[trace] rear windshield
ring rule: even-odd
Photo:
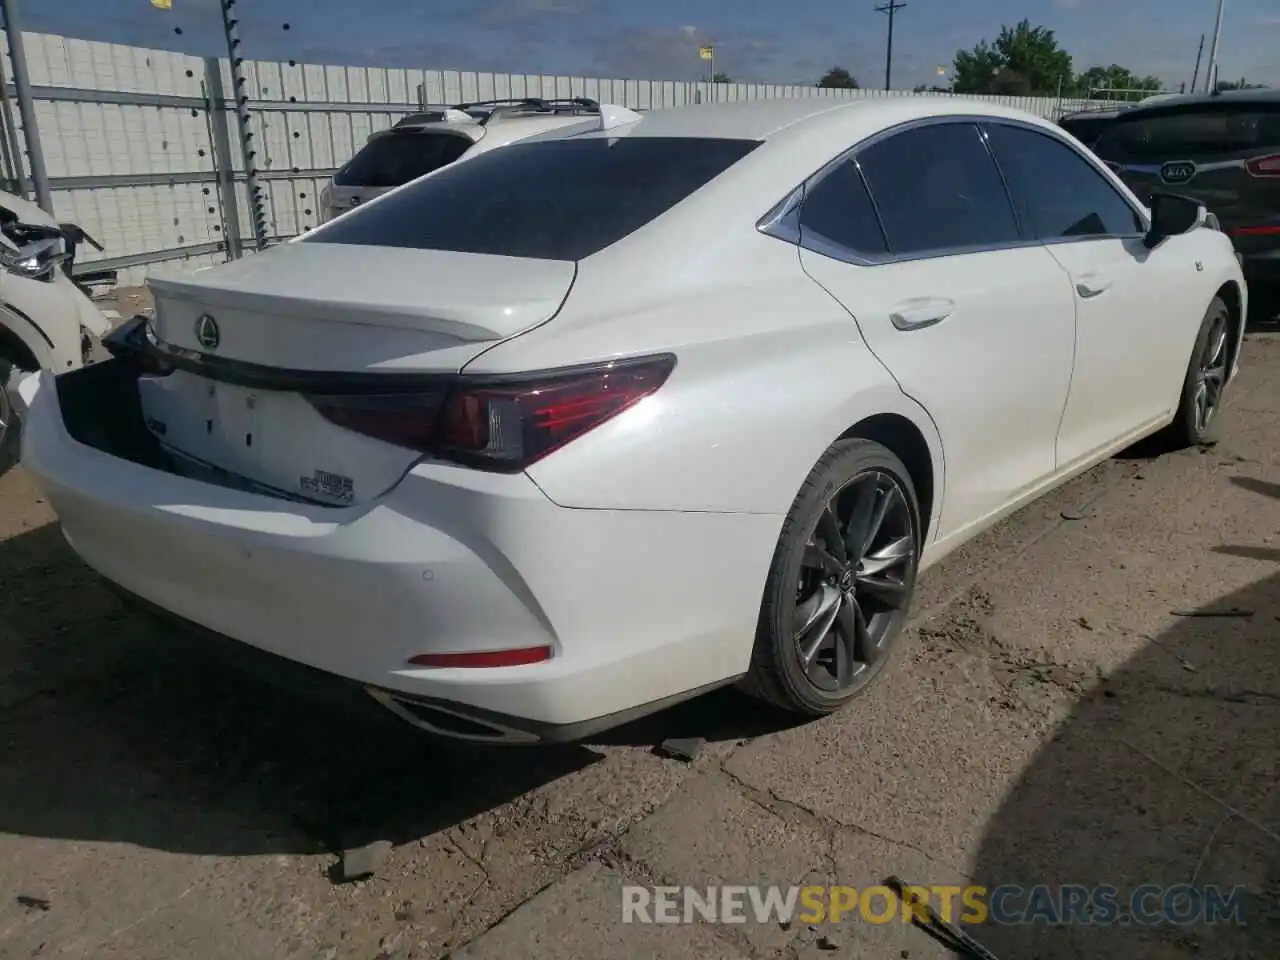
[[[580,260],[624,238],[686,198],[756,148],[756,140],[630,137],[615,138],[587,137],[514,144],[478,154],[309,234],[304,242],[373,245],[569,261]]]
[[[1061,119],[1060,126],[1086,145],[1091,144],[1114,121],[1114,117],[1073,117]]]
[[[1234,104],[1210,104],[1191,108],[1181,108],[1116,119],[1096,144],[1098,153],[1108,159],[1135,161],[1164,161],[1196,158],[1203,155],[1249,153],[1262,148],[1280,146],[1280,105]]]
[[[443,133],[398,133],[373,138],[334,176],[334,184],[340,186],[367,187],[392,187],[401,185],[456,161],[474,144],[470,137]]]

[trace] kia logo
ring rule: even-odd
[[[1196,167],[1194,163],[1187,161],[1168,162],[1162,166],[1160,173],[1161,179],[1167,184],[1184,184],[1191,180],[1196,174]]]

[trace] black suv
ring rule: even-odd
[[[1146,204],[1153,191],[1175,192],[1196,198],[1216,215],[1240,254],[1251,301],[1270,315],[1280,303],[1280,90],[1261,89],[1181,97],[1131,109],[1114,119],[1092,148]]]
[[[1125,112],[1130,107],[1119,107],[1121,108],[1086,110],[1065,115],[1058,120],[1059,126],[1075,137],[1086,146],[1092,148],[1102,134],[1112,125],[1113,121]]]

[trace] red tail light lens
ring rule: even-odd
[[[310,397],[310,403],[334,424],[390,443],[477,468],[505,472],[518,472],[626,410],[661,387],[674,368],[675,357],[663,356],[620,361],[584,368],[491,379],[460,377],[436,390],[411,395]]]
[[[409,663],[415,666],[438,668],[494,668],[526,665],[544,662],[552,658],[552,650],[548,645],[535,647],[465,653],[451,653],[421,654],[410,658]]]
[[[1246,168],[1251,175],[1261,178],[1280,178],[1280,154],[1256,158],[1247,161]]]

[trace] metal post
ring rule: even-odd
[[[34,103],[22,34],[17,0],[0,0],[0,7],[3,11],[15,89],[37,204],[49,214],[53,216],[53,206],[49,182],[34,109]]]
[[[896,11],[904,9],[907,4],[896,0],[887,0],[889,1],[875,8],[879,12],[886,13],[888,17],[888,25],[884,91],[891,91],[891,79],[893,47],[894,22]]]
[[[27,199],[26,181],[24,165],[22,159],[22,150],[7,88],[7,81],[2,63],[0,63],[0,125],[3,129],[3,136],[0,140],[0,148],[6,173],[11,181],[12,192],[23,199]]]
[[[235,171],[230,142],[228,113],[219,59],[215,57],[204,58],[205,76],[205,91],[208,104],[207,112],[222,216],[224,223],[224,235],[230,259],[239,259],[243,254],[242,237],[240,228],[239,211],[235,188]]]
[[[1206,83],[1206,92],[1212,92],[1216,89],[1218,65],[1218,55],[1220,38],[1223,22],[1225,0],[1218,0],[1215,29],[1213,34]]]
[[[1192,80],[1190,86],[1192,93],[1196,92],[1204,45],[1205,35],[1201,34],[1194,67]]]
[[[246,88],[246,79],[242,68],[243,58],[239,53],[238,20],[233,14],[236,0],[221,0],[222,17],[229,58],[236,117],[245,168],[246,184],[256,250],[264,250],[267,245],[267,228],[265,216],[265,198],[257,178],[256,151],[252,143],[253,133],[250,123],[249,97]]]

